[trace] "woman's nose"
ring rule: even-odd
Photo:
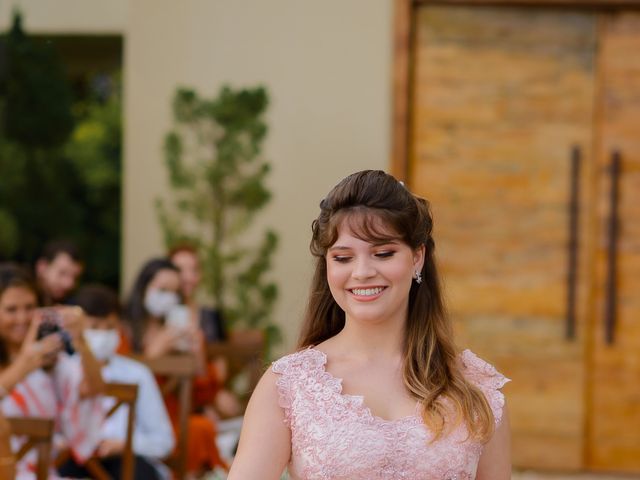
[[[25,309],[22,309],[17,312],[16,317],[17,322],[22,325],[26,325],[30,324],[31,316],[30,312]]]
[[[370,278],[375,276],[376,272],[375,268],[372,262],[367,258],[361,258],[355,260],[352,275],[353,279],[361,279]]]

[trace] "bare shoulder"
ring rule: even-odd
[[[265,372],[255,388],[248,405],[244,421],[238,450],[228,478],[232,480],[251,478],[262,478],[266,480],[278,480],[289,458],[291,450],[291,437],[290,432],[281,403],[277,384],[279,375],[270,368]]]
[[[256,386],[252,395],[252,399],[256,396],[268,396],[273,395],[277,397],[277,383],[279,375],[273,371],[273,364],[266,369]]]

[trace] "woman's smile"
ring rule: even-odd
[[[348,290],[357,300],[364,301],[371,301],[376,299],[380,297],[383,292],[387,287],[383,286],[378,286],[374,287],[359,287],[348,289]]]

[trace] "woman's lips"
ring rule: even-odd
[[[376,286],[374,287],[357,287],[349,289],[348,290],[353,296],[359,300],[365,300],[363,301],[373,300],[379,297],[386,288],[387,287],[381,286]]]

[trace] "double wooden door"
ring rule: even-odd
[[[640,12],[609,12],[506,7],[428,6],[416,8],[412,77],[410,82],[409,181],[411,188],[431,201],[434,215],[436,247],[451,311],[461,343],[495,364],[514,381],[505,388],[512,417],[514,463],[519,466],[640,472]]]

